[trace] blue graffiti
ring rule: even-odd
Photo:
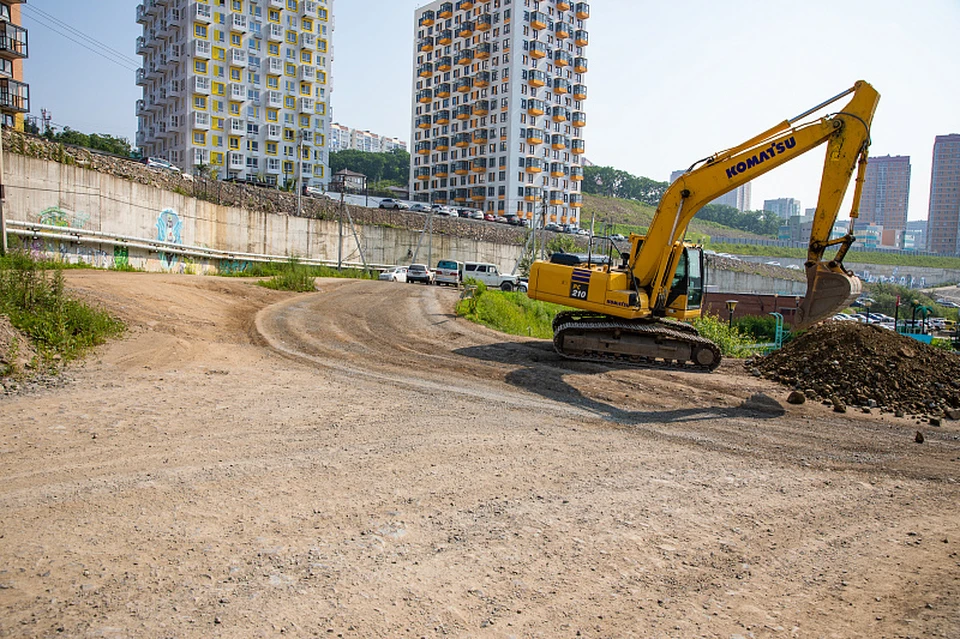
[[[181,232],[182,228],[182,222],[177,213],[172,209],[168,208],[163,210],[158,217],[156,225],[157,231],[157,240],[159,241],[177,244],[182,244]],[[162,263],[168,268],[172,268],[179,260],[179,256],[176,254],[160,252],[159,256]]]

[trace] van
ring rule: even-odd
[[[463,274],[464,279],[474,279],[483,283],[489,287],[498,288],[507,292],[515,290],[513,289],[525,290],[525,285],[517,275],[505,274],[500,273],[498,267],[492,263],[470,262],[465,262]]]
[[[445,284],[455,286],[459,286],[462,280],[464,265],[462,262],[446,259],[438,261],[435,271],[435,285]]]

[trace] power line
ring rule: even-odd
[[[125,60],[118,60],[78,40],[50,25],[43,22],[35,15],[30,18],[40,25],[45,27],[69,40],[90,51],[121,67],[131,71],[135,71],[139,69],[139,65]]]
[[[123,61],[128,62],[135,65],[139,65],[139,61],[103,43],[71,26],[71,25],[60,20],[54,16],[32,5],[24,4],[23,7],[30,13],[37,13],[60,27],[64,28],[95,45],[104,49]]]

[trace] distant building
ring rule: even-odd
[[[909,156],[887,156],[871,157],[868,162],[859,210],[859,218],[863,223],[880,225],[887,231],[896,231],[901,236],[906,227],[908,210],[911,167]]]
[[[764,201],[763,210],[771,212],[776,214],[783,219],[787,220],[792,217],[800,215],[800,201],[792,198],[780,198],[778,199]]]
[[[331,126],[330,141],[330,151],[335,152],[347,150],[357,150],[363,152],[389,152],[396,148],[407,151],[407,143],[397,138],[378,135],[367,130],[354,129],[334,122]]]
[[[23,60],[28,57],[28,31],[21,26],[21,0],[0,0],[0,21],[4,26],[4,36],[0,43],[0,117],[4,126],[23,131],[24,114],[29,113],[29,85],[23,82]]]
[[[960,253],[958,226],[960,226],[960,153],[960,134],[936,136],[933,154],[929,202],[927,236],[927,250],[939,253],[956,254]]]
[[[927,220],[914,220],[906,222],[906,228],[903,234],[901,247],[905,250],[921,251],[926,249],[926,238]]]
[[[716,204],[728,206],[735,208],[742,212],[751,210],[751,204],[752,188],[751,183],[747,183],[711,201],[709,204]],[[685,170],[674,170],[670,176],[670,185],[685,173]]]

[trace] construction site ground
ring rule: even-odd
[[[856,409],[840,415],[818,402],[786,404],[790,389],[754,375],[741,361],[727,361],[713,374],[616,368],[561,360],[548,341],[506,336],[456,318],[454,289],[371,281],[318,280],[316,294],[279,293],[240,279],[111,272],[69,271],[69,287],[127,321],[130,331],[52,383],[12,384],[0,404],[0,637],[690,637],[915,638],[960,637],[960,421],[929,422]]]

